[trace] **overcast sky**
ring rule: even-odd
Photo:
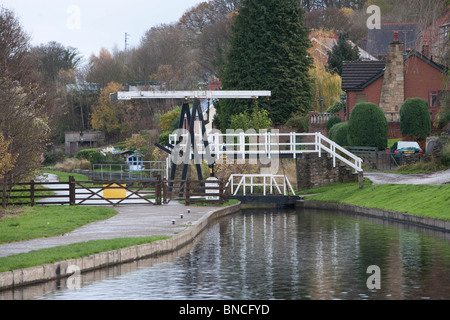
[[[33,46],[52,41],[56,41],[66,46],[77,48],[87,61],[92,53],[97,55],[102,47],[111,51],[115,46],[123,51],[125,44],[125,33],[129,34],[129,47],[136,47],[147,30],[157,25],[177,22],[184,12],[202,2],[201,0],[78,0],[0,0],[0,5],[15,12],[22,26],[31,37]]]

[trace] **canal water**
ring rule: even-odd
[[[355,300],[366,299],[450,299],[450,234],[348,213],[300,209],[277,210],[271,209],[244,210],[240,213],[222,219],[202,234],[181,256],[161,262],[151,262],[139,266],[128,272],[103,276],[101,280],[84,281],[77,287],[61,286],[32,299],[74,299],[79,300],[104,299],[195,300],[260,299],[306,300],[333,299]]]

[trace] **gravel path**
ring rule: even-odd
[[[450,169],[438,172],[431,173],[409,174],[401,174],[378,172],[364,172],[364,176],[371,180],[375,184],[406,184],[429,185],[437,185],[450,183]]]

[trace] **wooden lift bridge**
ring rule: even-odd
[[[168,153],[167,164],[170,169],[170,180],[174,180],[177,166],[183,164],[181,180],[186,181],[189,164],[194,160],[199,180],[203,180],[201,165],[202,161],[206,161],[211,169],[211,175],[214,176],[214,164],[226,161],[246,159],[258,159],[270,162],[276,159],[300,157],[304,153],[317,153],[320,158],[323,152],[333,158],[333,165],[336,166],[336,160],[340,160],[358,173],[362,171],[362,159],[358,157],[318,132],[314,133],[298,133],[258,132],[247,132],[239,131],[223,133],[217,131],[207,132],[205,126],[210,120],[204,118],[204,113],[201,107],[201,100],[208,99],[208,119],[211,100],[222,99],[255,99],[261,97],[266,97],[270,99],[271,91],[228,91],[216,90],[214,91],[141,91],[119,92],[111,94],[111,101],[125,101],[135,99],[184,99],[181,112],[178,128],[174,134],[170,135],[168,144],[164,146],[155,144],[161,149]],[[193,108],[189,106],[193,99]]]

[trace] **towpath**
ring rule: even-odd
[[[364,176],[371,180],[375,184],[404,184],[427,185],[437,185],[450,183],[450,169],[446,170],[432,173],[408,174],[402,174],[379,172],[364,172]]]
[[[174,201],[169,204],[160,206],[146,204],[128,205],[123,205],[111,207],[119,213],[108,220],[94,222],[60,236],[9,243],[0,245],[0,257],[4,257],[16,254],[29,252],[29,251],[53,247],[94,240],[100,240],[120,238],[141,237],[146,237],[162,235],[173,236],[194,225],[205,215],[219,209],[213,206],[187,206]],[[48,179],[54,181],[55,176],[49,176]]]

